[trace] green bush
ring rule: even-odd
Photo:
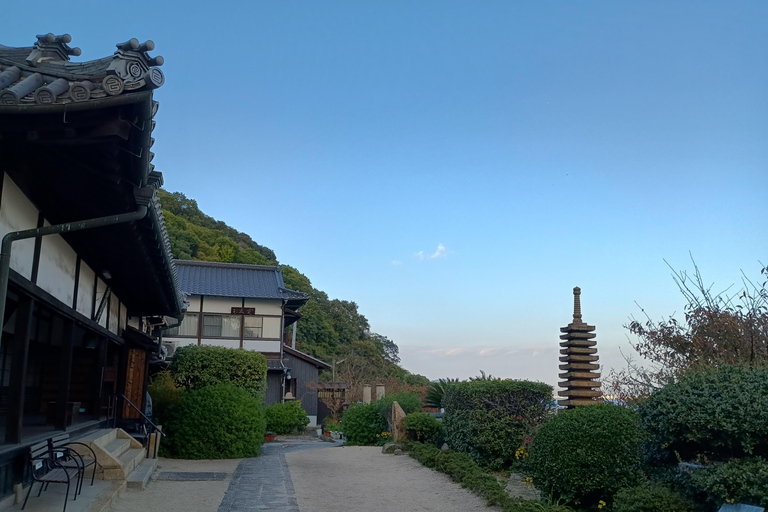
[[[666,486],[655,484],[645,484],[637,486],[621,489],[615,495],[612,512],[691,512],[695,511],[695,505],[686,497]]]
[[[543,383],[513,380],[476,380],[467,382],[455,382],[445,387],[445,392],[442,402],[445,412],[444,420],[446,441],[452,449],[466,453],[479,463],[487,466],[493,470],[511,466],[515,460],[515,452],[523,443],[525,437],[531,435],[536,425],[544,416],[551,401],[552,387]]]
[[[172,375],[169,371],[162,371],[151,378],[148,387],[148,391],[151,397],[152,401],[153,420],[156,424],[161,425],[166,423],[170,416],[172,407],[180,402],[183,390],[176,384]]]
[[[377,436],[388,429],[387,421],[381,416],[379,406],[375,403],[365,404],[355,406],[345,411],[342,417],[342,429],[347,440],[347,445],[364,445],[375,444],[377,441]]]
[[[204,345],[189,345],[176,350],[171,368],[174,378],[179,385],[191,389],[227,382],[247,390],[259,400],[263,400],[266,389],[267,364],[265,356],[259,352]]]
[[[710,501],[718,506],[725,502],[735,502],[764,507],[768,507],[768,460],[760,457],[750,457],[752,458],[737,459],[696,470],[691,475],[691,483],[696,491],[706,493]]]
[[[701,369],[688,372],[677,381],[655,392],[639,405],[641,426],[650,433],[656,444],[671,458],[676,454],[685,460],[693,460],[702,455],[710,459],[723,460],[751,455],[768,456],[768,407],[756,406],[765,403],[768,392],[768,369],[729,366],[718,369]]]
[[[608,501],[618,489],[631,486],[641,477],[640,466],[640,445],[642,434],[637,423],[637,414],[630,409],[606,404],[597,404],[564,411],[543,423],[534,437],[527,463],[527,472],[538,488],[567,500],[589,506],[596,505],[600,499]]]
[[[264,409],[260,401],[253,397],[251,393],[230,383],[223,383],[185,391],[179,404],[175,406],[169,427],[173,439],[172,446],[173,456],[186,459],[216,459],[254,457],[259,454],[259,449],[264,440],[265,428]]]
[[[418,395],[413,393],[402,392],[397,394],[387,395],[374,402],[380,413],[390,426],[391,428],[391,417],[392,405],[396,400],[406,414],[406,415],[415,412],[419,412],[421,409],[421,401]]]
[[[305,427],[309,424],[309,419],[305,411],[303,410],[299,401],[289,401],[282,403],[276,403],[265,408],[266,425],[266,430],[281,435],[290,434],[304,431]]]
[[[406,415],[404,422],[404,427],[409,440],[433,445],[440,444],[444,437],[444,429],[442,423],[430,414],[417,412]]]
[[[432,445],[415,443],[408,454],[424,465],[447,474],[455,481],[478,494],[486,500],[487,504],[501,506],[504,512],[574,512],[570,508],[559,505],[548,505],[540,502],[509,497],[506,493],[503,486],[494,474],[484,470],[471,458],[466,454],[451,450],[443,451]]]

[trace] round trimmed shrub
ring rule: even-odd
[[[551,401],[552,387],[544,383],[516,380],[476,380],[465,382],[455,382],[446,387],[442,403],[445,410],[444,422],[446,441],[452,449],[465,453],[478,463],[494,470],[509,467],[516,461],[515,452],[523,443],[525,437],[530,435],[546,413]]]
[[[618,489],[631,486],[642,476],[640,469],[640,445],[642,434],[638,426],[637,414],[630,409],[606,404],[597,404],[563,411],[542,424],[533,440],[527,464],[527,473],[533,478],[534,484],[546,494],[551,492],[557,497],[589,506],[595,505],[601,500],[609,500]]]
[[[305,411],[303,410],[299,401],[289,401],[282,403],[276,403],[265,408],[266,425],[266,430],[281,435],[290,434],[303,431],[310,421]]]
[[[621,489],[616,493],[611,511],[616,512],[691,512],[695,511],[695,505],[686,497],[666,486],[660,485],[650,485],[645,484],[633,487]]]
[[[691,475],[691,483],[696,491],[706,493],[710,501],[718,506],[725,502],[735,502],[764,507],[768,507],[768,460],[760,457],[750,457],[717,464],[694,471]]]
[[[171,371],[178,385],[191,389],[228,382],[247,390],[257,399],[263,400],[265,395],[267,376],[267,365],[265,356],[258,352],[246,350],[204,345],[190,345],[176,349],[171,367]]]
[[[694,460],[701,454],[710,459],[725,460],[752,455],[768,456],[768,391],[768,369],[727,366],[717,369],[701,369],[688,372],[678,380],[653,393],[649,398],[639,404],[640,425],[650,433],[653,441],[670,458],[676,456],[675,452],[685,460]]]
[[[183,392],[180,402],[174,408],[169,427],[169,433],[173,440],[172,447],[174,456],[186,459],[220,459],[253,457],[259,454],[259,449],[264,440],[265,428],[264,409],[261,403],[246,390],[229,383],[223,383]]]
[[[388,429],[388,423],[380,413],[379,408],[375,402],[370,404],[364,404],[355,406],[345,411],[342,417],[342,429],[347,440],[347,445],[364,445],[375,444],[377,441],[377,436]]]
[[[433,445],[438,444],[444,437],[442,423],[430,414],[417,412],[406,415],[404,422],[404,426],[407,435],[410,440],[422,443]]]

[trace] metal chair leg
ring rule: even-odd
[[[71,482],[67,481],[67,488],[65,496],[65,500],[64,505],[63,512],[66,512],[67,503],[68,499],[68,495],[70,487],[70,483]],[[75,494],[75,500],[76,498],[76,492]]]
[[[32,488],[35,482],[33,481],[30,485],[29,489],[24,501],[22,508],[23,511],[26,505],[32,490]],[[41,482],[41,486],[42,488],[42,484]]]

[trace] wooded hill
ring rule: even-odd
[[[313,287],[310,280],[296,269],[288,265],[280,264],[272,250],[257,243],[249,236],[203,213],[194,199],[187,198],[183,193],[160,190],[159,195],[174,257],[180,259],[267,265],[280,265],[286,287],[308,293],[309,301],[299,310],[303,316],[297,325],[297,348],[330,364],[334,358],[345,361],[337,366],[337,380],[354,384],[362,380],[372,384],[385,382],[415,386],[425,385],[429,381],[425,376],[412,374],[399,366],[399,350],[396,344],[385,336],[371,332],[368,320],[358,310],[356,302],[329,298],[326,293]],[[320,380],[331,380],[331,375],[322,375]]]

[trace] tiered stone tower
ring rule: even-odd
[[[580,298],[581,290],[577,287],[573,288],[574,297],[574,307],[573,322],[559,330],[563,333],[560,337],[561,354],[560,361],[564,363],[558,367],[566,373],[559,374],[560,379],[566,379],[558,384],[566,390],[559,391],[558,395],[564,398],[559,403],[569,409],[582,405],[590,405],[598,403],[597,399],[603,395],[600,389],[601,383],[596,380],[600,377],[598,360],[595,337],[595,327],[588,325],[582,321]]]

